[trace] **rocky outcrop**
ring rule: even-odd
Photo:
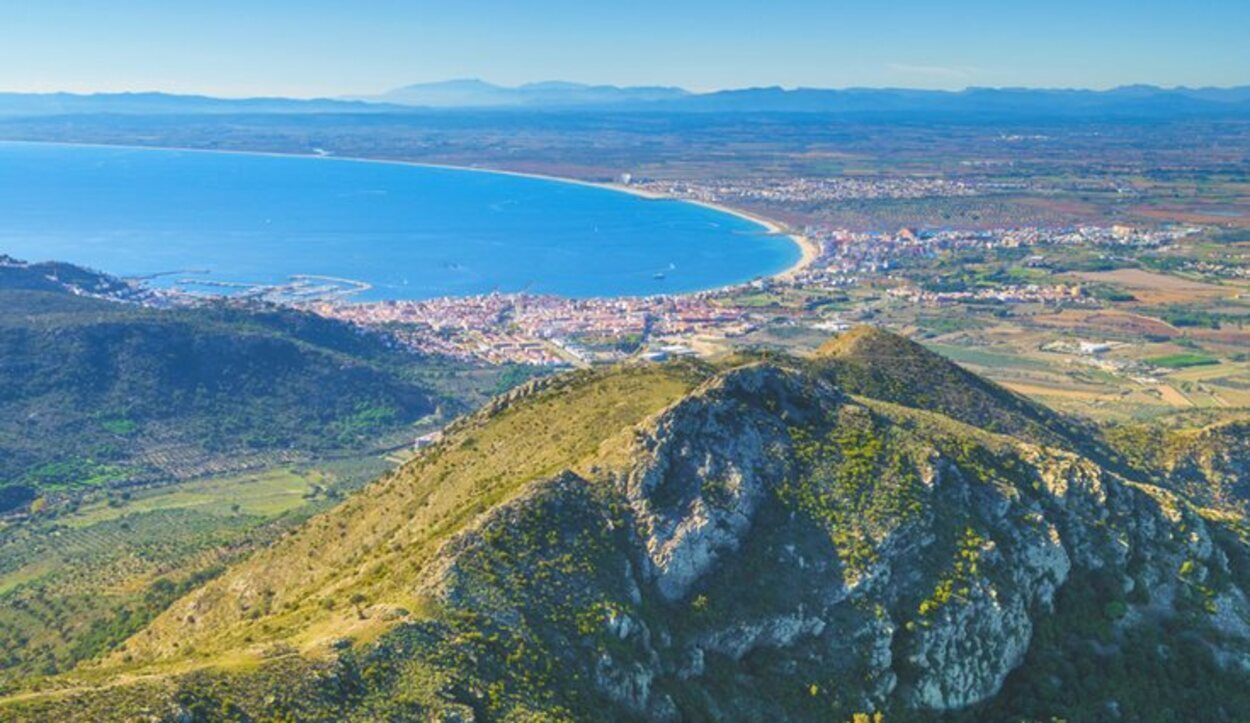
[[[828,414],[842,397],[828,387],[819,395],[806,394],[805,385],[814,381],[777,367],[759,365],[736,370],[715,379],[659,416],[637,442],[637,463],[628,475],[624,490],[636,517],[645,546],[648,570],[662,596],[671,602],[684,596],[696,580],[712,568],[719,556],[733,553],[749,530],[756,510],[769,491],[791,471],[787,426],[817,414]]]
[[[948,607],[939,614],[939,619],[914,637],[907,661],[924,671],[910,689],[909,700],[914,707],[941,710],[962,707],[983,700],[998,691],[1008,673],[1021,662],[1027,649],[1032,627],[1021,596],[1015,595],[1001,602],[993,589],[974,583],[974,590],[963,604]]]
[[[1167,492],[1126,482],[1077,453],[987,436],[983,442],[1001,462],[1002,469],[976,469],[946,457],[924,429],[910,427],[904,438],[928,452],[909,452],[926,503],[922,519],[876,540],[872,564],[857,577],[813,591],[818,576],[805,577],[806,553],[780,556],[793,570],[796,599],[807,595],[823,601],[821,607],[763,611],[749,618],[724,620],[674,643],[677,658],[669,667],[680,680],[699,681],[711,655],[738,662],[757,649],[792,650],[800,657],[821,649],[853,658],[861,676],[874,683],[862,692],[865,707],[881,706],[898,695],[913,708],[942,710],[964,707],[991,698],[1027,654],[1037,616],[1051,614],[1057,593],[1075,567],[1121,577],[1131,555],[1143,565],[1137,576],[1154,582],[1158,599],[1172,600],[1175,572],[1186,558],[1219,567],[1203,521]],[[637,527],[647,577],[662,600],[674,605],[719,576],[718,568],[752,541],[754,521],[763,505],[776,503],[777,489],[798,472],[792,429],[838,418],[837,411],[858,404],[803,370],[756,365],[722,375],[660,415],[637,440],[637,462],[622,485]],[[956,547],[951,562],[915,562],[942,541],[954,518],[976,536],[973,547]],[[855,618],[844,610],[877,605],[882,615]],[[863,641],[849,649],[834,639]],[[1246,618],[1241,611],[1227,613],[1244,625]],[[965,429],[971,439],[982,433]]]
[[[716,653],[737,661],[753,650],[760,647],[784,648],[789,647],[802,636],[819,636],[828,625],[819,617],[809,617],[800,612],[775,616],[752,622],[743,621],[698,637],[693,647],[701,652],[697,655],[701,658],[708,652]]]
[[[988,538],[961,552],[965,560],[976,560],[963,569],[964,577],[953,584],[954,599],[937,605],[935,610],[921,615],[908,639],[905,653],[908,665],[916,672],[906,695],[914,707],[942,710],[961,707],[989,698],[1000,689],[1007,675],[1023,661],[1033,630],[1032,614],[1050,609],[1057,588],[1066,581],[1072,564],[1056,527],[1039,512],[1026,513],[1023,521],[1012,517],[1017,505],[1003,504],[1005,497],[990,502],[983,498],[983,519],[990,531]]]

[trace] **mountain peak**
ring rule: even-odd
[[[935,412],[981,429],[1015,436],[1031,442],[1079,449],[1103,463],[1109,459],[1105,449],[1093,441],[1095,437],[1081,425],[972,372],[910,339],[876,327],[866,325],[854,328],[824,343],[815,353],[814,360],[825,376],[849,393]]]
[[[815,354],[818,357],[878,359],[887,357],[932,358],[937,356],[920,345],[902,336],[871,325],[859,325],[827,341],[818,348]]]
[[[436,81],[416,83],[404,86],[395,90],[432,90],[436,89],[449,90],[489,90],[501,89],[502,87],[478,78],[459,78]]]

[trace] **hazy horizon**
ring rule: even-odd
[[[630,6],[587,6],[563,0],[538,0],[523,7],[493,0],[475,0],[451,5],[383,0],[346,6],[328,1],[251,3],[229,0],[211,5],[124,0],[105,6],[85,0],[57,0],[41,4],[0,4],[6,42],[0,44],[0,88],[14,92],[162,92],[230,97],[279,96],[301,98],[375,94],[409,84],[459,78],[483,78],[508,86],[547,79],[626,86],[673,85],[696,91],[765,86],[839,88],[857,87],[956,90],[968,87],[1105,88],[1145,83],[1162,86],[1221,87],[1250,85],[1250,46],[1241,39],[1250,22],[1250,6],[1229,0],[1187,5],[1119,0],[1094,5],[1067,0],[1043,6],[1005,8],[985,0],[938,6],[913,0],[872,7],[794,0],[772,3],[764,10],[742,0],[674,4],[643,0]]]
[[[547,83],[573,83],[589,87],[645,87],[593,81],[571,81],[561,78],[544,78],[514,83],[495,82],[487,78],[459,77],[441,79],[419,80],[367,93],[345,93],[334,95],[287,95],[276,92],[262,92],[240,95],[190,91],[178,91],[155,87],[141,87],[104,90],[59,88],[43,90],[25,90],[0,87],[0,93],[8,93],[92,95],[129,94],[158,94],[200,96],[232,100],[264,98],[284,98],[296,100],[332,100],[375,97],[407,87],[462,82],[480,82],[506,89],[512,89]],[[979,90],[1069,91],[1080,92],[1104,92],[1133,87],[1153,87],[1162,90],[1224,90],[1250,87],[1250,82],[1230,85],[1165,85],[1148,81],[1107,86],[1081,86],[1011,85],[991,86],[971,85],[955,88],[935,88],[895,85],[798,86],[773,83],[745,86],[732,86],[697,90],[674,84],[649,84],[649,87],[673,88],[699,94],[729,91],[780,88],[784,90],[873,91],[924,91],[958,93]]]

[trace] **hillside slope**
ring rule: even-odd
[[[846,392],[937,412],[986,431],[1007,434],[1031,442],[1081,449],[1102,459],[1107,455],[1093,429],[974,374],[910,340],[870,326],[860,326],[830,340],[818,349],[815,356],[827,375]]]
[[[1134,465],[1166,486],[1185,495],[1194,502],[1244,516],[1250,501],[1250,419],[1235,418],[1210,424],[1170,428],[1156,424],[1125,425],[1111,430],[1111,438]]]
[[[415,429],[427,430],[460,410],[475,407],[511,380],[506,370],[414,355],[390,346],[385,338],[312,315],[249,303],[202,303],[193,308],[146,308],[170,303],[156,291],[66,263],[25,263],[0,255],[0,691],[19,689],[29,680],[63,672],[116,646],[187,591],[298,523],[395,464],[384,451],[410,444]]]
[[[455,425],[438,447],[174,604],[113,656],[0,706],[0,714],[19,720],[148,715],[177,721],[289,717],[301,720],[845,720],[858,713],[886,712],[888,719],[1237,720],[1249,716],[1250,618],[1248,547],[1226,518],[1207,518],[1177,494],[1126,479],[1066,446],[985,431],[960,421],[984,412],[981,381],[966,379],[967,394],[957,394],[958,370],[886,337],[871,338],[900,352],[878,365],[926,366],[949,384],[938,402],[909,406],[905,394],[885,401],[840,388],[847,376],[827,359],[780,358],[714,367],[682,363],[582,372],[534,383]],[[1042,410],[993,404],[998,429],[1048,430]]]
[[[450,412],[467,407],[492,380],[438,359],[425,359],[390,348],[380,336],[364,335],[347,325],[292,311],[215,305],[164,311],[82,294],[81,288],[31,275],[0,275],[0,512],[28,503],[37,496],[105,485],[176,479],[302,455],[349,449],[361,454],[442,406]],[[454,376],[471,375],[457,387]]]

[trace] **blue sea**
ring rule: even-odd
[[[0,252],[21,259],[66,261],[124,276],[152,276],[157,286],[188,278],[267,285],[286,283],[294,274],[347,278],[373,285],[359,300],[412,299],[502,291],[558,294],[573,297],[628,296],[704,290],[783,271],[800,258],[796,244],[748,220],[680,201],[647,199],[612,190],[504,174],[337,159],[46,144],[0,143]]]

